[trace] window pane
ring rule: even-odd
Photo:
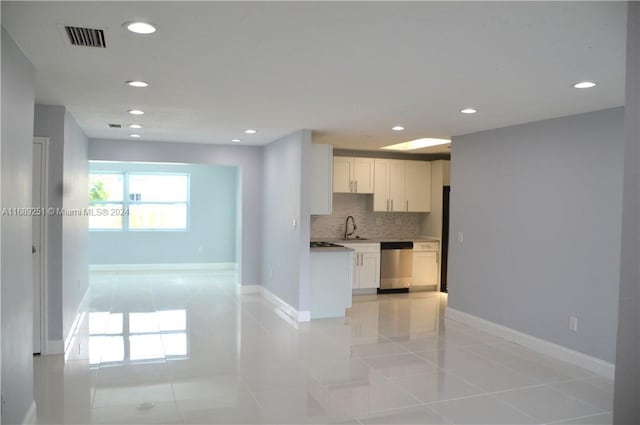
[[[100,203],[91,205],[89,209],[89,229],[102,229],[109,230],[107,229],[115,230],[122,229],[123,225],[123,217],[122,215],[123,205],[114,203],[110,204],[102,204]]]
[[[103,342],[100,351],[101,356],[100,361],[101,363],[116,362],[121,362],[125,359],[124,350],[124,341],[122,336],[112,336],[108,337],[103,337],[102,340]]]
[[[181,333],[162,334],[162,339],[164,351],[166,356],[187,356],[187,338],[186,333],[179,332]]]
[[[159,175],[137,174],[133,174],[129,176],[129,197],[131,201],[152,202],[186,202],[188,197],[188,175]]]
[[[103,202],[112,201],[121,202],[123,199],[123,175],[115,173],[107,173],[103,174],[97,173],[91,173],[89,179],[89,202]]]
[[[131,204],[130,208],[129,225],[129,229],[186,229],[187,225],[187,204]]]
[[[182,309],[183,310],[169,310],[157,311],[157,315],[160,331],[181,331],[186,330],[186,310]]]
[[[144,313],[129,313],[130,325],[130,333],[147,333],[158,332],[158,326],[155,312],[148,312]]]
[[[155,335],[133,335],[129,337],[130,347],[130,360],[147,360],[156,359],[164,357],[164,353],[161,336],[157,334]]]

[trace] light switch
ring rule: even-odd
[[[458,232],[458,239],[459,243],[463,243],[463,232]]]
[[[295,230],[297,223],[297,222],[295,218],[292,220],[292,226]]]

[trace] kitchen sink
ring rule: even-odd
[[[363,237],[355,236],[357,237],[349,238],[342,238],[339,240],[348,241],[367,240],[369,239],[367,238],[361,238]]]

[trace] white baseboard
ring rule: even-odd
[[[291,318],[296,322],[306,322],[310,321],[310,311],[299,311],[294,308],[277,296],[272,292],[268,289],[263,286],[260,286],[262,295],[265,299],[273,304],[277,307],[284,313]]]
[[[507,327],[449,307],[446,307],[445,317],[452,320],[457,321],[501,337],[505,339],[519,344],[532,350],[549,356],[562,361],[573,364],[610,379],[614,379],[615,369],[615,365],[605,361],[545,340],[535,337]]]
[[[237,267],[236,263],[228,262],[223,262],[219,263],[177,263],[155,264],[95,264],[89,265],[89,272],[107,272],[130,271],[157,271],[188,270],[202,270],[225,271],[236,271]]]
[[[240,294],[244,294],[261,293],[261,286],[259,285],[245,285],[237,284],[236,287],[236,293]]]
[[[61,339],[57,340],[49,340],[45,341],[45,348],[43,353],[42,354],[46,355],[63,354],[65,345],[64,344],[64,340]]]
[[[32,402],[22,422],[23,425],[35,425],[37,421],[37,410],[35,401],[32,401]]]
[[[236,292],[240,294],[259,294],[266,300],[275,306],[277,310],[285,320],[290,320],[294,324],[302,322],[307,322],[311,320],[310,311],[299,311],[281,299],[268,289],[261,285],[236,285]]]
[[[78,306],[74,320],[65,338],[63,352],[67,353],[77,335],[78,329],[89,309],[88,307],[89,301],[89,288],[87,288]]]

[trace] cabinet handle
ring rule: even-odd
[[[393,200],[392,198],[391,201],[391,211],[394,211]]]
[[[386,204],[386,211],[389,211],[389,206],[390,204],[389,199],[387,199]]]
[[[409,209],[409,200],[406,200],[406,210],[408,213]]]
[[[349,181],[351,182],[349,184],[350,188],[349,192],[353,192],[353,181]]]
[[[355,191],[357,194],[358,190],[358,182],[356,179],[355,184]]]

